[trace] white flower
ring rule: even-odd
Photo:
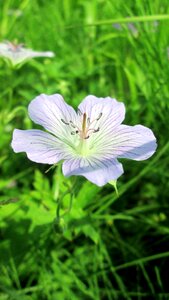
[[[43,126],[48,132],[37,130],[21,130],[15,129],[13,134],[12,147],[15,152],[26,152],[29,159],[38,163],[53,164],[63,160],[63,165],[62,169],[65,176],[77,175],[81,175],[97,185],[101,186],[121,176],[123,172],[122,164],[118,162],[117,158],[125,158],[137,160],[144,160],[152,156],[156,149],[156,139],[152,131],[148,128],[141,125],[129,126],[121,124],[125,116],[125,108],[123,103],[109,97],[103,98],[98,98],[91,95],[85,98],[79,106],[77,112],[70,106],[65,103],[61,95],[57,94],[49,96],[42,94],[33,100],[29,105],[28,109],[30,118],[36,123]]]
[[[44,52],[38,51],[34,51],[30,49],[27,49],[23,47],[23,44],[15,44],[8,41],[1,43],[0,44],[0,56],[4,58],[9,60],[12,64],[14,66],[15,66],[24,62],[32,58],[37,57],[52,57],[55,55],[54,53],[50,51]]]

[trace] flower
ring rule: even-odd
[[[63,160],[63,167],[62,165],[63,174],[67,177],[73,175],[82,175],[95,184],[101,186],[111,181],[116,179],[123,174],[123,169],[122,164],[116,158],[127,158],[137,160],[144,160],[152,156],[156,149],[156,139],[152,131],[148,128],[141,125],[129,126],[121,124],[125,116],[125,108],[123,103],[109,97],[104,98],[100,98],[90,95],[85,98],[79,106],[77,112],[70,106],[64,102],[64,100],[60,94],[48,95],[42,94],[30,102],[28,109],[30,118],[37,124],[41,125],[45,128],[47,132],[36,129],[32,130],[23,130],[15,129],[13,133],[12,147],[15,152],[26,152],[29,159],[37,163],[54,164]]]
[[[45,52],[34,51],[30,49],[27,49],[23,47],[23,44],[17,44],[6,41],[7,42],[0,43],[0,56],[7,59],[11,62],[13,66],[15,66],[28,60],[35,57],[53,57],[54,55],[54,53],[49,51]]]

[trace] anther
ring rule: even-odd
[[[72,135],[78,134],[79,132],[77,129],[76,131],[72,131],[71,134]]]
[[[90,118],[88,116],[87,120],[87,124],[89,127],[90,123]]]
[[[69,125],[69,123],[62,119],[61,120],[65,125]]]
[[[69,122],[72,127],[75,128],[76,128],[76,124],[75,126],[71,120]]]
[[[102,116],[102,113],[100,113],[96,120],[98,121]]]
[[[99,131],[100,130],[99,126],[97,129],[94,129],[93,133],[95,133]]]

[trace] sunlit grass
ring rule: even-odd
[[[169,45],[168,24],[169,7],[167,0],[139,1],[70,1],[66,0],[40,1],[21,1],[9,0],[0,2],[0,40],[16,40],[37,51],[53,51],[57,57],[53,59],[43,58],[30,61],[18,70],[11,70],[1,58],[0,63],[0,164],[1,171],[0,186],[1,220],[0,269],[0,299],[5,300],[17,299],[21,300],[114,299],[169,299],[168,279],[169,233],[169,206],[168,201],[169,181],[168,168],[169,154],[168,133],[169,91],[168,87],[169,67],[167,51]],[[127,109],[126,122],[133,125],[139,123],[149,127],[154,131],[158,141],[157,153],[148,161],[143,162],[123,161],[125,173],[118,181],[119,198],[115,193],[112,186],[108,185],[103,188],[99,188],[82,178],[64,178],[59,167],[44,173],[49,167],[28,161],[25,154],[14,154],[10,146],[13,128],[30,129],[33,125],[27,115],[27,104],[40,93],[61,93],[70,104],[76,107],[86,95],[93,94],[99,97],[112,96],[125,103]],[[59,198],[62,203],[60,214],[61,220],[56,217],[56,205]],[[127,16],[138,31],[132,32],[125,22]],[[122,20],[121,31],[111,25],[117,23]],[[16,9],[21,11],[19,16],[8,12]],[[152,24],[158,19],[157,27]]]

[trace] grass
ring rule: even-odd
[[[154,299],[165,300],[169,299],[168,277],[169,253],[169,205],[168,201],[169,181],[168,168],[169,160],[168,123],[169,101],[169,91],[168,87],[169,67],[167,51],[169,44],[168,30],[169,26],[169,9],[167,0],[107,1],[95,0],[89,1],[57,0],[49,1],[8,0],[0,2],[0,40],[16,40],[35,50],[49,50],[55,52],[56,57],[52,59],[40,58],[29,62],[17,70],[11,70],[4,61],[0,59],[0,184],[1,223],[0,262],[0,300],[60,300],[93,299],[98,300],[125,299],[129,300]],[[24,154],[14,154],[10,146],[13,128],[28,129],[35,127],[29,119],[27,113],[27,107],[30,101],[40,93],[61,93],[68,103],[76,107],[86,95],[93,94],[99,97],[112,96],[126,104],[126,116],[125,123],[132,125],[140,123],[151,128],[157,137],[158,147],[156,154],[149,160],[143,162],[123,161],[125,173],[118,181],[119,198],[110,185],[100,188],[80,177],[64,178],[59,167],[45,173],[48,167],[28,160]],[[58,216],[56,208],[58,199],[63,203]],[[120,22],[120,29],[112,25]],[[133,21],[134,31],[129,25]],[[22,11],[18,16],[16,10]]]

